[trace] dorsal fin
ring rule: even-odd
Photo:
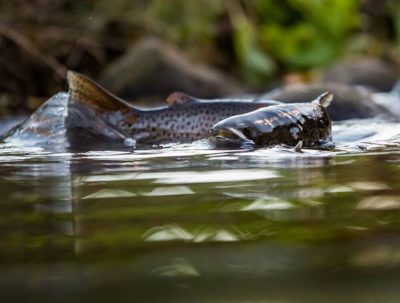
[[[68,71],[67,76],[69,87],[69,98],[74,101],[81,102],[98,111],[116,111],[121,110],[121,111],[133,109],[129,104],[115,96],[103,88],[98,84],[92,80],[81,74],[72,71]]]
[[[333,99],[333,94],[329,92],[325,92],[316,98],[313,102],[315,102],[319,104],[320,105],[325,108],[329,106]]]
[[[188,104],[198,102],[196,98],[194,98],[194,97],[182,92],[174,92],[167,97],[167,100],[166,100],[169,106],[173,106],[177,105]]]

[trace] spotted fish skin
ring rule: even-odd
[[[331,120],[326,110],[333,97],[332,94],[326,93],[309,103],[305,103],[278,105],[268,107],[244,114],[231,117],[219,122],[212,127],[211,132],[214,136],[220,136],[228,138],[247,139],[258,146],[281,145],[295,146],[301,141],[303,147],[318,147],[323,143],[331,141]]]
[[[138,119],[133,122],[126,122],[130,119],[107,119],[115,121],[118,120],[116,127],[127,136],[133,138],[140,143],[161,143],[178,141],[181,142],[188,142],[204,138],[209,136],[209,130],[212,125],[221,120],[234,115],[251,111],[260,107],[261,104],[242,103],[232,104],[228,102],[220,102],[216,103],[203,103],[187,105],[180,105],[175,107],[161,108],[155,111],[153,110],[140,112]]]
[[[110,127],[111,131],[107,132],[123,138],[131,138],[140,144],[157,144],[171,142],[188,142],[204,138],[209,136],[209,130],[211,126],[221,120],[231,116],[241,114],[272,105],[281,104],[280,102],[271,100],[263,100],[255,102],[250,99],[245,100],[235,99],[200,100],[182,93],[174,93],[167,100],[169,105],[151,109],[139,109],[112,95],[93,81],[75,72],[68,72],[70,103],[74,109],[82,112],[87,111],[99,118],[103,124],[95,129]]]

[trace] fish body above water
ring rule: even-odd
[[[305,147],[318,147],[331,141],[331,121],[326,109],[334,96],[329,93],[325,93],[312,102],[306,103],[278,105],[272,106],[241,115],[233,116],[219,122],[212,127],[211,133],[215,136],[219,136],[228,140],[240,142],[244,141],[251,142],[258,146],[277,145],[284,144],[290,146],[296,146],[300,143]]]
[[[201,139],[208,136],[210,127],[217,122],[228,117],[241,113],[245,113],[272,104],[270,103],[260,103],[219,101],[215,102],[202,101],[186,104],[174,105],[157,109],[125,112],[118,112],[104,115],[104,120],[126,136],[134,139],[139,143],[148,143],[187,142]]]
[[[217,122],[228,117],[252,111],[267,106],[281,104],[280,102],[269,100],[262,100],[255,102],[251,99],[232,99],[200,100],[183,93],[174,93],[167,98],[168,105],[150,109],[139,109],[112,95],[93,81],[75,72],[68,72],[69,94],[60,93],[49,100],[40,108],[24,123],[13,131],[4,140],[9,142],[30,143],[39,142],[39,145],[57,145],[70,146],[72,141],[74,146],[83,146],[102,141],[124,142],[132,140],[139,144],[157,144],[173,142],[188,142],[207,137],[211,126]]]

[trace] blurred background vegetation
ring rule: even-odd
[[[131,46],[144,37],[156,37],[174,46],[193,62],[200,62],[229,74],[251,89],[265,89],[268,85],[293,74],[311,75],[339,59],[353,55],[363,55],[381,58],[396,65],[400,63],[400,1],[396,0],[241,0],[199,0],[195,1],[175,0],[84,0],[80,1],[62,0],[15,0],[0,2],[0,104],[10,102],[6,110],[34,108],[46,97],[65,88],[65,73],[67,69],[77,70],[96,79],[109,64],[124,54]]]

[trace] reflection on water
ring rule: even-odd
[[[360,135],[352,141],[339,141],[335,151],[304,150],[302,154],[281,147],[253,150],[213,150],[201,142],[187,145],[171,145],[155,150],[121,150],[73,153],[53,153],[36,148],[22,149],[4,145],[0,155],[0,188],[3,196],[0,202],[0,292],[7,302],[115,302],[119,301],[150,302],[369,302],[396,302],[400,294],[397,284],[400,274],[400,150],[393,134]],[[335,135],[344,134],[349,125],[335,126]]]

